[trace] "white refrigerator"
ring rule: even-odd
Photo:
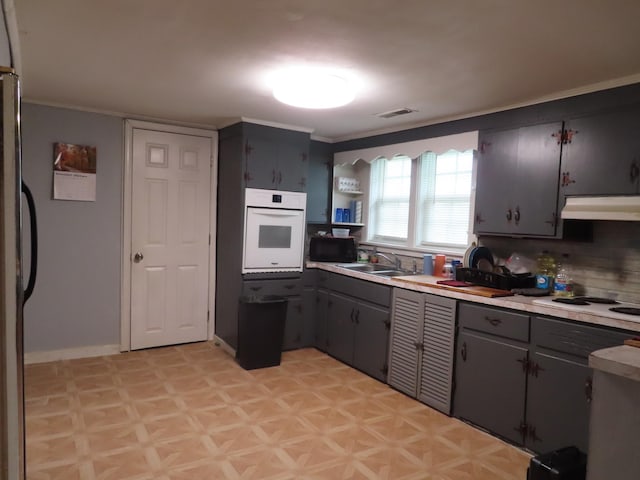
[[[20,96],[18,79],[11,69],[0,67],[0,95],[2,118],[0,133],[0,205],[2,212],[2,222],[0,232],[0,261],[2,268],[0,303],[0,480],[21,480],[25,479],[23,352],[23,306],[33,292],[37,262],[37,237],[35,211],[33,199],[21,176],[20,121]],[[21,241],[23,215],[31,231],[31,252],[25,252],[30,258],[26,287],[23,283],[23,261]],[[23,213],[22,198],[27,208]]]

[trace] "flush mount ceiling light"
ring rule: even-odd
[[[324,70],[308,68],[294,68],[282,72],[275,78],[273,92],[274,97],[279,101],[291,106],[314,109],[325,109],[338,107],[348,104],[355,98],[354,89],[349,80],[338,74]]]

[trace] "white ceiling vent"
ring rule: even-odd
[[[390,111],[379,113],[374,115],[380,118],[392,118],[397,116],[404,115],[414,112],[418,111],[413,109],[408,108],[404,107],[406,108],[402,108]]]

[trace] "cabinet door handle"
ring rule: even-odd
[[[531,375],[537,378],[538,377],[538,373],[542,371],[545,371],[545,369],[540,366],[537,362],[533,362],[530,366],[530,371]]]
[[[485,321],[486,321],[493,326],[496,327],[502,323],[502,321],[501,320],[497,318],[493,318],[486,316],[484,317]]]
[[[284,285],[284,288],[290,290],[291,290],[295,288],[295,285],[291,284],[286,284],[288,285]]]
[[[467,346],[466,342],[463,342],[461,349],[461,356],[463,361],[466,362],[467,358]]]
[[[511,209],[508,209],[506,213],[506,218],[509,223],[512,219],[513,214]]]
[[[276,172],[274,168],[272,171],[272,184],[276,184]]]
[[[636,163],[635,161],[631,163],[630,172],[630,179],[631,181],[635,181],[638,177],[640,174],[640,169]]]
[[[354,309],[352,308],[350,315],[351,322],[353,323],[354,321]]]
[[[359,324],[359,309],[355,311],[355,323],[358,324]]]
[[[548,220],[543,223],[549,224],[552,228],[555,228],[557,225],[557,215],[554,211],[551,215],[551,220]]]
[[[585,381],[585,395],[587,402],[587,403],[591,403],[592,399],[593,384],[593,380],[592,377],[588,377]]]
[[[282,180],[282,173],[283,172],[279,171],[278,176],[278,184],[281,184]]]
[[[528,430],[528,425],[523,421],[516,427],[514,427],[514,430],[520,434],[522,438],[522,443],[524,443]]]
[[[571,184],[576,183],[576,181],[571,178],[571,174],[567,171],[568,172],[562,172],[561,175],[561,187],[565,187]]]
[[[529,371],[530,365],[529,361],[527,357],[526,357],[515,360],[520,363],[521,363],[523,372],[526,373]]]
[[[389,320],[384,320],[383,322],[385,326],[386,329],[389,330],[391,326],[391,321]]]
[[[255,287],[250,287],[250,291],[251,290],[256,292],[262,289],[262,287],[258,286],[253,286]]]
[[[519,208],[519,207],[520,206],[516,207],[514,215],[514,219],[517,225],[519,223],[521,216]]]
[[[485,221],[482,217],[480,213],[477,213],[475,217],[476,224],[477,223],[483,223]]]
[[[541,440],[537,435],[535,426],[528,426],[527,431],[527,433],[529,437],[532,441],[537,442]]]

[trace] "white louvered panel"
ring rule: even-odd
[[[417,393],[417,377],[418,351],[415,345],[422,311],[422,296],[416,293],[395,289],[394,293],[391,326],[391,344],[389,359],[389,366],[388,383],[395,388],[408,395],[415,397]]]
[[[424,317],[422,365],[420,383],[419,400],[447,414],[450,414],[454,347],[456,302],[450,299],[442,298],[437,300],[438,304],[432,303],[431,299],[426,300],[424,308]]]

